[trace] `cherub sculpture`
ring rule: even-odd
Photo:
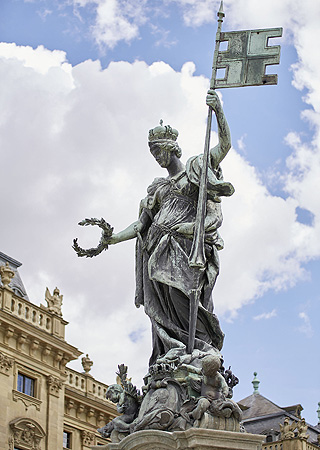
[[[229,393],[229,388],[225,379],[219,371],[221,364],[221,360],[218,355],[212,354],[205,356],[202,360],[202,367],[203,379],[201,387],[201,395],[195,408],[190,413],[191,417],[199,421],[206,412],[211,413],[212,415],[229,418],[233,415],[236,419],[240,420],[241,416],[241,411],[237,404],[230,399],[228,399]]]
[[[109,386],[106,393],[106,398],[115,403],[117,403],[117,410],[120,415],[97,431],[105,438],[111,437],[112,442],[119,442],[124,437],[129,434],[131,424],[137,416],[140,404],[140,396],[135,386],[133,386],[131,382],[127,380],[127,367],[123,365],[118,366],[119,370],[117,374],[120,378],[122,385],[114,384]]]

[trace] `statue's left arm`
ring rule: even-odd
[[[225,157],[231,147],[231,136],[229,127],[225,116],[223,110],[220,100],[215,90],[209,90],[207,95],[206,102],[208,106],[211,106],[216,116],[217,123],[218,129],[218,135],[219,141],[218,145],[210,149],[211,166],[215,169]]]

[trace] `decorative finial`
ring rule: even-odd
[[[320,426],[320,402],[318,402],[318,407],[317,411],[318,417],[318,423]]]
[[[254,378],[252,382],[254,388],[254,392],[252,393],[256,394],[259,394],[259,386],[260,382],[257,377],[257,372],[254,372]]]
[[[218,20],[221,20],[222,21],[225,16],[225,14],[223,10],[223,0],[221,0],[220,6],[219,10],[217,14],[218,16]]]
[[[93,364],[93,361],[91,361],[87,353],[86,356],[81,359],[82,364],[84,371],[86,375],[90,375],[91,376],[89,373]]]
[[[159,122],[160,124],[161,127],[163,124],[163,120],[161,118]]]

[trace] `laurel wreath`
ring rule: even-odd
[[[112,235],[113,231],[113,227],[102,218],[101,219],[93,218],[90,219],[86,218],[78,223],[78,225],[83,226],[94,225],[98,226],[103,230],[98,246],[94,248],[86,249],[81,248],[78,243],[78,239],[76,237],[73,241],[73,245],[72,247],[75,251],[79,257],[93,257],[98,255],[104,250],[108,250],[108,240]]]

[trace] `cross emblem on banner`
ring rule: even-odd
[[[221,89],[221,88],[251,86],[268,85],[277,84],[277,74],[266,74],[266,66],[280,63],[280,45],[270,46],[268,44],[269,38],[282,37],[282,28],[275,28],[271,29],[265,29],[225,32],[221,32],[220,37],[220,42],[228,41],[228,46],[227,50],[218,52],[217,65],[217,69],[226,69],[224,78],[216,78],[215,83],[215,87]]]

